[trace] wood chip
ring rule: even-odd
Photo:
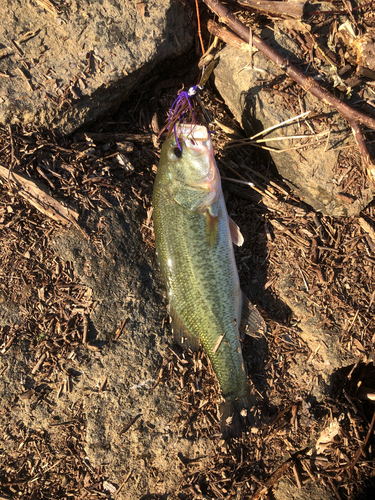
[[[60,12],[54,4],[49,0],[35,0],[38,4],[49,12],[53,14],[58,15]]]
[[[0,165],[0,174],[3,178],[16,184],[18,194],[25,198],[28,202],[45,215],[56,221],[66,225],[71,223],[71,219],[78,220],[78,212],[61,204],[55,199],[47,194],[42,188],[38,186],[36,182],[23,176],[19,175]]]
[[[225,333],[221,335],[220,335],[212,351],[214,353],[216,353],[221,344],[222,341],[225,335]]]
[[[364,218],[360,217],[358,221],[361,227],[371,238],[371,241],[372,239],[375,243],[375,231],[373,228]]]
[[[46,354],[44,352],[40,358],[37,363],[32,370],[31,374],[35,374],[41,367],[46,358]]]

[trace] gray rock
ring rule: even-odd
[[[339,148],[348,139],[352,140],[347,124],[340,115],[309,94],[305,94],[301,99],[303,110],[325,114],[330,118],[321,122],[314,121],[313,127],[316,132],[321,132],[330,128],[329,147],[327,147],[326,135],[323,140],[303,149],[270,153],[278,171],[298,196],[316,210],[331,216],[355,216],[373,199],[372,189],[364,189],[355,200],[344,200],[338,196],[341,191],[334,168],[338,160]],[[266,92],[261,84],[261,80],[271,80],[284,73],[258,51],[253,56],[253,70],[249,66],[249,56],[227,45],[219,54],[219,62],[215,70],[215,85],[235,117],[243,127],[249,137],[262,130],[301,114],[301,108],[296,96],[292,104],[295,111],[291,110],[283,95],[276,92]],[[273,35],[268,32],[262,33],[263,38],[285,56],[292,60],[299,51],[298,46],[281,31],[283,23],[279,23],[279,28]],[[298,122],[294,122],[269,133],[266,138],[293,135],[312,134],[305,126],[299,127]],[[269,147],[280,149],[292,148],[301,142],[297,140],[270,141],[265,144]]]
[[[118,106],[147,74],[161,61],[177,56],[187,50],[192,45],[192,28],[188,13],[180,2],[175,0],[143,2],[125,2],[117,0],[85,1],[72,0],[54,12],[46,9],[38,2],[23,2],[19,0],[9,0],[0,27],[0,72],[10,77],[1,77],[0,96],[0,123],[30,122],[66,133],[70,133],[83,124]]]

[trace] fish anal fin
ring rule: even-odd
[[[233,244],[237,246],[242,246],[244,242],[244,239],[242,234],[237,224],[229,217],[229,224],[230,232]]]
[[[242,292],[242,311],[241,320],[239,328],[240,331],[252,336],[258,337],[265,336],[267,329],[266,324],[259,312],[256,308]]]
[[[169,310],[172,331],[175,340],[183,349],[188,350],[195,352],[199,350],[199,339],[193,336],[188,330],[176,312],[173,306],[170,303]]]

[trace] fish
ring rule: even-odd
[[[242,293],[232,244],[242,245],[243,237],[238,227],[228,215],[221,185],[220,174],[215,161],[213,145],[208,129],[202,125],[176,123],[175,133],[170,135],[163,144],[153,189],[153,216],[156,254],[166,287],[172,331],[176,340],[181,346],[196,352],[202,346],[208,356],[220,386],[223,401],[220,405],[220,428],[223,438],[239,435],[247,424],[253,425],[257,424],[256,407],[257,401],[250,388],[242,354],[240,331],[247,324],[248,331],[263,333],[266,329],[264,321],[258,311]]]

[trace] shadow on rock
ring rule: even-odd
[[[264,229],[264,216],[267,208],[261,204],[261,196],[247,187],[243,188],[229,182],[223,181],[223,191],[228,195],[228,213],[239,226],[244,238],[244,245],[239,248],[235,247],[235,251],[242,291],[260,311],[269,329],[271,320],[285,324],[289,322],[291,311],[289,307],[273,293],[267,285],[268,277],[268,259],[267,240]],[[255,388],[262,396],[266,414],[271,410],[266,408],[269,404],[267,396],[269,389],[267,381],[267,370],[266,366],[268,354],[267,336],[261,337],[246,335],[243,342],[243,354],[248,373]],[[225,156],[221,159],[224,165],[226,160]]]
[[[88,340],[100,348],[109,340],[114,337],[116,330],[127,316],[126,326],[128,330],[139,331],[140,324],[144,323],[144,317],[157,317],[155,302],[162,305],[162,297],[154,285],[153,277],[153,270],[151,264],[143,254],[143,242],[135,222],[137,216],[134,209],[123,212],[118,208],[114,210],[106,210],[89,214],[85,222],[85,230],[87,238],[76,232],[67,232],[56,237],[56,249],[64,261],[72,261],[79,278],[88,286],[95,290],[95,306],[88,320],[89,324]]]

